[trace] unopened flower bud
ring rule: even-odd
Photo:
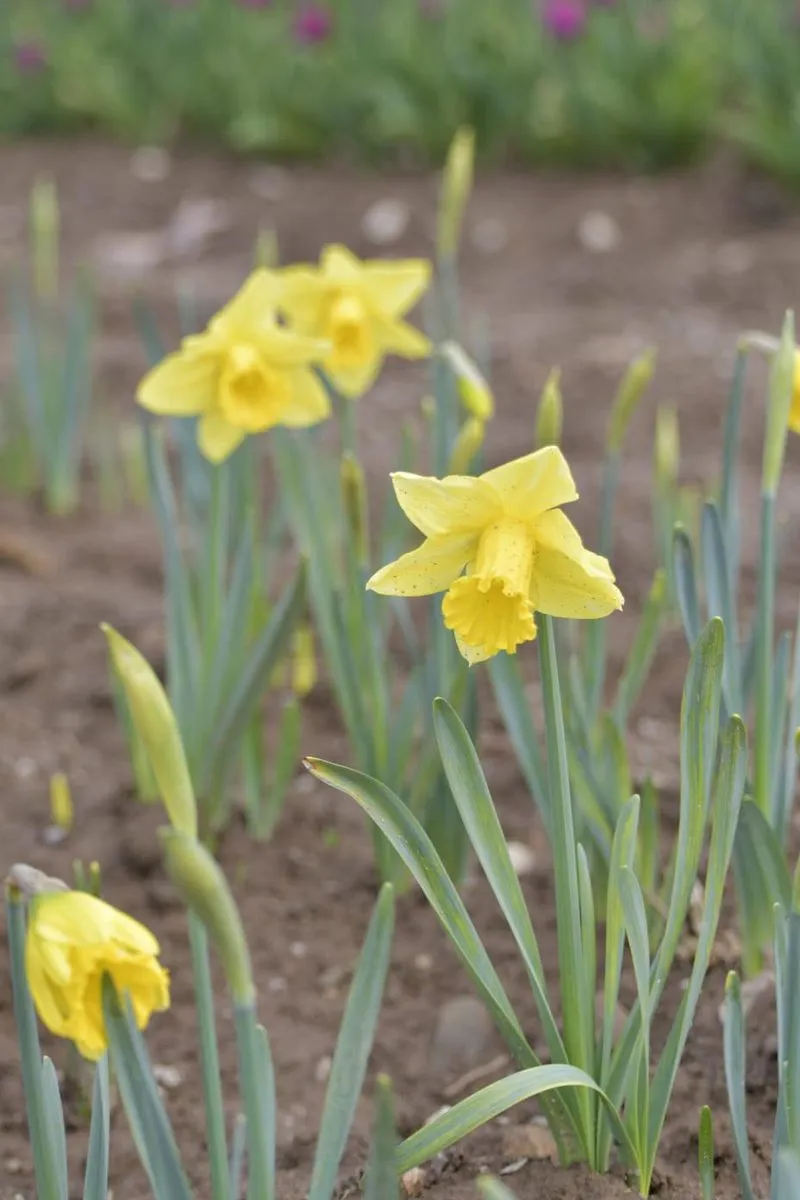
[[[537,415],[536,430],[536,449],[551,445],[560,445],[563,425],[563,402],[560,384],[560,368],[553,368],[547,378],[540,397]]]
[[[631,362],[619,386],[612,409],[607,436],[607,444],[610,452],[619,453],[629,424],[637,407],[653,377],[655,368],[656,352],[652,348],[645,351]]]
[[[439,252],[442,258],[454,258],[457,252],[464,213],[472,188],[474,164],[474,130],[465,126],[457,130],[449,147],[442,178],[437,241]]]
[[[453,341],[446,341],[440,351],[455,375],[460,398],[466,410],[473,416],[486,423],[494,414],[494,400],[488,384],[476,365],[459,344]]]
[[[110,626],[103,625],[111,656],[113,668],[122,686],[134,726],[144,748],[169,818],[174,828],[192,837],[197,837],[197,812],[194,792],[176,719],[164,689],[149,663],[137,649]]]
[[[483,443],[485,435],[485,422],[471,415],[462,425],[453,448],[448,468],[448,475],[461,475],[468,474],[472,463]]]

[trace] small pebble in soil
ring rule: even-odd
[[[431,1044],[430,1059],[430,1075],[439,1085],[445,1086],[464,1073],[473,1069],[490,1057],[494,1034],[494,1026],[484,1007],[475,997],[466,995],[456,997],[448,1001],[439,1010]]]
[[[328,1055],[324,1055],[317,1062],[314,1073],[315,1079],[318,1083],[322,1083],[326,1082],[330,1074],[332,1063],[332,1058]]]
[[[507,848],[512,867],[516,875],[520,877],[532,874],[536,866],[536,858],[532,849],[524,843],[516,841],[509,841]]]
[[[578,239],[583,248],[592,253],[597,254],[608,253],[617,248],[621,240],[621,232],[617,223],[611,215],[598,209],[585,213],[579,222],[577,231]]]
[[[417,970],[428,972],[433,967],[433,956],[427,953],[418,953],[414,959],[414,965]]]
[[[504,1176],[515,1174],[524,1168],[530,1160],[528,1157],[522,1157],[502,1167],[499,1171],[499,1175]]]
[[[406,1196],[413,1197],[418,1197],[422,1195],[427,1185],[427,1174],[424,1168],[420,1167],[415,1167],[406,1171],[402,1177],[402,1185]]]
[[[54,847],[63,843],[69,835],[69,831],[61,826],[52,824],[45,827],[42,832],[42,840],[46,846]]]
[[[488,217],[476,222],[469,232],[469,241],[475,249],[484,254],[497,254],[505,249],[509,241],[508,227],[497,217]]]
[[[307,950],[307,945],[301,941],[296,941],[291,943],[289,949],[292,956],[299,959],[305,957]]]
[[[174,1090],[180,1086],[183,1081],[183,1077],[179,1069],[175,1066],[164,1064],[153,1064],[153,1076],[158,1084],[167,1090]]]
[[[4,1159],[3,1164],[9,1174],[18,1174],[22,1168],[22,1164],[21,1160],[12,1156]]]
[[[272,976],[267,982],[267,986],[268,990],[274,993],[283,992],[287,990],[287,980],[281,976]]]
[[[168,151],[162,147],[154,146],[141,146],[131,156],[129,163],[129,168],[134,177],[145,183],[155,183],[164,181],[170,173],[172,165],[171,157]]]
[[[362,232],[373,245],[386,246],[393,244],[400,240],[408,227],[410,219],[410,210],[408,205],[400,199],[391,197],[378,200],[368,207],[362,218]]]
[[[287,191],[290,178],[289,173],[283,168],[275,166],[267,166],[258,169],[251,174],[248,184],[250,191],[261,199],[271,203],[277,203],[283,199]]]
[[[23,757],[16,760],[14,764],[14,769],[15,773],[20,780],[26,780],[31,778],[36,773],[37,769],[36,763],[34,759],[27,757]]]
[[[515,1125],[503,1131],[503,1155],[512,1161],[521,1158],[540,1160],[549,1159],[555,1163],[559,1157],[555,1141],[548,1127],[534,1123]]]

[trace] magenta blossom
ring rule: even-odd
[[[331,15],[327,9],[312,3],[300,5],[296,12],[294,22],[294,32],[298,41],[305,44],[313,44],[325,41],[330,35],[332,28],[332,22]]]
[[[586,11],[582,0],[545,0],[542,11],[542,19],[545,26],[555,39],[563,41],[572,40],[580,36],[584,29],[586,18]]]
[[[18,71],[23,74],[37,74],[47,66],[47,60],[43,47],[38,43],[31,41],[18,43],[14,49],[14,62]]]

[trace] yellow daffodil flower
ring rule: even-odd
[[[44,1025],[54,1034],[72,1040],[85,1058],[96,1062],[107,1048],[102,1002],[102,975],[109,974],[119,994],[128,993],[138,1028],[145,1028],[152,1013],[166,1009],[169,1004],[169,976],[158,962],[159,944],[147,928],[102,900],[82,891],[53,891],[32,898],[26,941],[26,975],[36,1009]]]
[[[791,430],[796,433],[800,433],[800,351],[795,356],[792,398],[789,415],[788,425]]]
[[[600,618],[621,607],[623,600],[607,560],[588,551],[560,506],[578,498],[575,484],[565,458],[557,447],[549,446],[475,477],[453,475],[440,480],[401,472],[391,477],[400,507],[426,537],[422,545],[376,572],[366,586],[384,595],[421,596],[444,591],[443,612],[445,625],[454,632],[460,651],[471,664],[488,659],[500,651],[514,653],[518,645],[536,637],[535,611],[566,618]]]
[[[341,394],[349,398],[357,398],[365,393],[374,381],[387,354],[394,354],[411,359],[426,357],[431,349],[429,339],[402,319],[421,297],[429,285],[431,270],[427,260],[383,261],[361,261],[343,246],[332,245],[323,250],[319,268],[297,266],[285,268],[282,273],[283,285],[280,307],[292,327],[302,335],[327,339],[332,345],[322,364],[330,380]]]
[[[282,286],[278,274],[260,267],[251,275],[237,295],[212,319],[205,333],[184,338],[179,351],[170,355],[147,374],[138,387],[137,401],[150,412],[177,417],[200,414],[198,441],[203,454],[214,463],[224,460],[248,434],[260,433],[274,426],[307,427],[328,417],[331,405],[323,385],[309,365],[320,361],[330,350],[329,342],[282,327],[277,320],[277,301]]]

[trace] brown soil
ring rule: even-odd
[[[777,196],[717,165],[702,173],[662,180],[495,177],[480,181],[471,211],[462,278],[468,315],[489,318],[499,412],[492,427],[488,455],[494,462],[522,451],[532,440],[535,397],[551,365],[561,363],[567,404],[565,447],[584,495],[576,517],[591,541],[604,425],[614,384],[632,353],[648,343],[659,346],[657,401],[679,405],[686,480],[709,479],[718,468],[720,420],[736,337],[744,327],[775,329],[793,296],[800,256],[800,218]],[[66,877],[75,858],[102,862],[106,897],[153,925],[173,976],[173,1007],[153,1022],[148,1038],[154,1061],[177,1068],[182,1079],[168,1101],[198,1196],[206,1195],[196,1043],[184,919],[161,876],[154,832],[161,814],[135,805],[110,695],[99,621],[111,621],[158,662],[162,652],[159,557],[153,528],[145,515],[104,516],[94,505],[69,520],[47,520],[32,505],[0,504],[0,786],[3,798],[4,863],[24,860]],[[145,184],[130,174],[128,152],[107,146],[34,144],[0,151],[0,266],[16,261],[28,187],[44,168],[59,182],[69,263],[91,257],[101,267],[102,325],[97,362],[100,398],[126,408],[144,362],[129,317],[130,294],[140,288],[166,312],[176,283],[192,285],[210,306],[224,300],[247,270],[257,227],[275,227],[284,259],[311,258],[324,241],[344,240],[361,254],[372,253],[359,224],[367,205],[386,195],[410,205],[410,228],[392,252],[429,253],[435,194],[431,181],[300,169],[270,182],[271,200],[255,195],[264,182],[252,165],[190,155],[176,160],[166,181]],[[304,1195],[323,1093],[320,1064],[332,1051],[347,984],[375,891],[369,840],[354,805],[299,774],[278,832],[270,845],[256,845],[233,827],[222,848],[222,860],[236,888],[251,941],[263,1020],[270,1033],[279,1081],[281,1198],[295,1200]],[[401,899],[392,967],[372,1066],[393,1076],[403,1132],[413,1130],[439,1106],[452,1079],[433,1075],[429,1044],[441,1005],[470,989],[423,899],[412,893]],[[739,1196],[726,1121],[718,1010],[724,971],[713,971],[676,1089],[659,1163],[656,1195],[674,1200],[698,1196],[695,1134],[700,1104],[711,1103],[716,1115],[720,1200]],[[633,425],[623,473],[614,564],[627,600],[626,613],[610,622],[615,655],[624,650],[653,569],[650,502],[652,403]],[[534,847],[538,866],[525,884],[549,972],[557,969],[548,851],[501,727],[489,714],[483,721],[482,754],[508,833]],[[654,770],[669,793],[677,780],[677,720],[686,653],[681,633],[667,634],[631,735],[634,766]],[[32,1177],[13,1030],[4,939],[0,939],[0,1197],[32,1194]],[[391,369],[361,413],[364,455],[377,479],[391,465],[401,419],[417,407],[424,377],[406,366]],[[532,1108],[480,1132],[428,1171],[431,1198],[453,1200],[475,1195],[472,1179],[483,1168],[499,1170],[516,1158],[508,1131],[531,1117]],[[622,1176],[602,1178],[532,1160],[507,1180],[522,1200],[632,1196]],[[148,240],[129,236],[161,232],[185,198],[220,200],[226,226],[189,253],[158,257],[138,276]],[[530,991],[487,889],[476,877],[467,883],[466,898],[515,1004],[536,1039]],[[767,1020],[751,1028],[749,1116],[757,1165],[768,1159],[776,1087]],[[342,760],[348,752],[324,684],[311,697],[305,714],[304,751]],[[47,777],[57,768],[68,772],[77,801],[77,826],[65,846],[46,847]],[[116,1113],[112,1181],[116,1200],[132,1200],[148,1193],[120,1114]],[[618,247],[601,255],[584,250],[576,232],[581,216],[595,209],[611,214],[622,232]],[[747,406],[745,440],[747,497],[756,495],[760,457],[761,394],[755,389]],[[796,533],[787,531],[779,611],[791,620],[800,561]],[[220,998],[220,1037],[225,1080],[234,1110],[235,1069],[231,1012]],[[791,445],[782,507],[787,514],[800,498],[797,446]],[[362,1165],[370,1105],[364,1101],[345,1169]],[[75,1190],[79,1192],[86,1131],[77,1121],[69,1136]],[[475,248],[488,220],[499,221],[507,240],[494,254]],[[0,372],[8,368],[9,344],[0,338]]]

